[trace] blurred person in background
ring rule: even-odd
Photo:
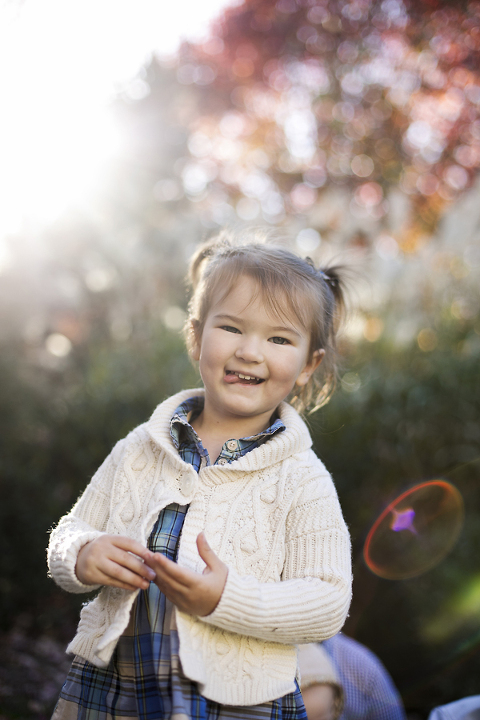
[[[430,714],[427,720],[480,720],[480,694],[473,696],[469,696],[451,703],[434,708]]]
[[[330,673],[333,680],[325,680],[325,687],[322,692],[318,690],[316,695],[308,687],[315,679],[318,684],[325,673],[325,659],[313,652],[308,653],[303,649],[299,648],[299,664],[302,681],[301,687],[309,720],[333,719],[337,717],[341,720],[406,720],[406,715],[400,695],[387,671],[377,656],[365,646],[343,634],[339,633],[320,645],[325,656],[330,660],[331,666]],[[338,697],[342,698],[343,708],[339,714],[322,715],[338,707]],[[307,684],[307,696],[305,697],[303,686],[304,676]]]
[[[329,657],[321,644],[313,644],[300,645],[298,649],[298,662],[300,674],[300,687],[307,714],[308,720],[339,720],[344,704],[344,693],[337,674]]]

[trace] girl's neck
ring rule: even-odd
[[[209,415],[208,410],[204,410],[200,415],[191,422],[192,426],[201,440],[203,445],[208,451],[211,463],[213,464],[219,455],[225,442],[231,439],[237,439],[253,436],[267,429],[271,423],[271,414],[266,417],[262,416],[258,416],[251,418],[245,418],[243,422],[237,418],[233,419],[229,422],[228,418],[214,418]]]

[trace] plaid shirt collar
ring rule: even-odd
[[[170,425],[170,433],[174,444],[183,460],[192,464],[198,472],[200,468],[211,464],[211,460],[199,437],[190,423],[202,412],[205,398],[196,396],[188,399],[178,406],[172,417]],[[278,417],[267,429],[253,436],[237,439],[233,438],[226,441],[223,446],[220,454],[213,464],[226,464],[238,459],[265,442],[276,433],[285,430],[285,425]]]

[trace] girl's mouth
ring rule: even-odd
[[[254,376],[232,371],[226,371],[224,378],[226,382],[230,384],[234,384],[238,383],[245,384],[256,385],[264,382],[264,379],[260,378]]]

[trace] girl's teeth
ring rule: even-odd
[[[245,380],[247,382],[254,383],[258,383],[263,382],[263,381],[255,376],[252,376],[240,373],[233,371],[227,371],[227,376],[229,375],[235,377],[236,377],[241,380]]]

